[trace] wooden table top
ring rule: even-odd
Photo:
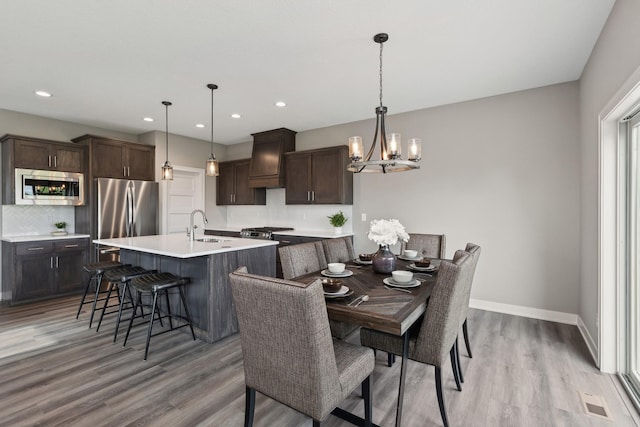
[[[383,279],[392,276],[373,272],[371,265],[360,265],[350,261],[345,268],[352,271],[353,275],[339,279],[347,286],[355,292],[346,298],[326,299],[327,310],[330,319],[355,324],[372,329],[397,335],[403,335],[414,322],[425,312],[427,303],[435,282],[435,275],[415,272],[414,277],[424,280],[419,287],[406,288],[410,293],[384,288]],[[298,277],[293,280],[307,282],[316,278],[323,278],[320,271]],[[369,295],[369,300],[356,307],[347,305],[352,301],[364,294]],[[409,262],[397,259],[396,270],[408,270]],[[439,265],[439,261],[435,261],[433,265]]]

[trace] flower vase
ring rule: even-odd
[[[396,256],[390,250],[388,245],[381,244],[378,251],[372,255],[372,267],[374,272],[378,273],[389,274],[395,270],[396,264]]]

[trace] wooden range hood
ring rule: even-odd
[[[254,140],[249,175],[249,187],[254,188],[277,188],[285,186],[285,178],[284,155],[287,152],[295,151],[295,138],[296,132],[285,128],[280,128],[272,130],[253,134]]]

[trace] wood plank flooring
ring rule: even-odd
[[[244,414],[244,386],[241,348],[237,334],[215,344],[194,341],[185,333],[170,333],[152,338],[149,359],[143,362],[145,328],[134,329],[126,348],[122,347],[123,329],[116,344],[112,343],[114,318],[106,318],[99,332],[88,328],[88,312],[84,310],[79,320],[74,319],[79,297],[64,298],[14,307],[0,304],[0,426],[242,426]],[[572,326],[477,310],[473,310],[469,322],[474,358],[469,360],[461,340],[461,358],[465,380],[462,392],[457,392],[449,365],[443,370],[445,395],[450,424],[456,426],[635,426],[625,398],[621,395],[613,377],[596,370],[576,326]],[[410,361],[408,368],[403,427],[442,425],[435,394],[433,368]],[[381,426],[393,426],[400,364],[386,368],[386,354],[378,353],[373,381],[374,421]],[[258,393],[255,427],[287,427],[312,426],[312,420]],[[583,413],[579,391],[603,396],[612,414],[613,421],[605,420]],[[341,407],[362,415],[362,401],[356,392]],[[334,427],[351,425],[331,416],[324,425]],[[359,342],[355,333],[348,340]]]

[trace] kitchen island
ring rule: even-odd
[[[224,237],[216,238],[209,236],[200,237],[211,241],[191,241],[183,234],[169,234],[171,235],[146,236],[93,240],[95,244],[120,248],[120,262],[190,278],[191,283],[185,287],[187,302],[197,337],[207,342],[216,342],[238,331],[237,319],[229,285],[228,274],[241,266],[246,266],[251,273],[268,276],[275,276],[276,241]],[[173,310],[181,305],[172,303]]]

